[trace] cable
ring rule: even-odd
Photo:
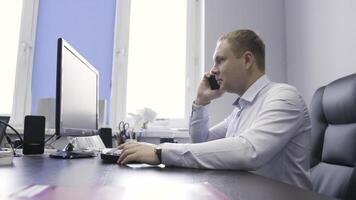
[[[55,134],[54,134],[48,138],[45,142],[45,144],[49,141],[55,136],[57,135]],[[57,140],[57,139],[56,138],[56,140]]]
[[[9,124],[1,120],[0,119],[0,123],[12,129],[19,138],[22,144],[23,142],[23,140],[20,134],[17,132],[15,128],[14,128]],[[5,135],[7,135],[6,132],[5,130]]]
[[[55,136],[56,136],[55,132],[53,135],[48,138],[45,142],[45,145],[47,145],[47,147],[55,148],[52,146],[53,143],[57,141],[60,137],[61,136],[58,136],[54,139],[56,140],[54,140],[48,144],[47,143]]]
[[[13,145],[13,143],[10,138],[7,134],[5,131],[5,134],[6,140],[7,140],[15,154],[15,150],[23,146],[23,140],[21,136],[16,130],[15,128],[14,128],[9,124],[5,122],[0,120],[0,124],[2,124],[6,126],[7,127],[11,128],[15,133],[19,137],[21,145],[17,146],[14,150]],[[54,134],[48,138],[45,142],[45,146],[47,142],[51,140],[55,135],[56,137],[56,134]],[[47,145],[51,145],[52,144],[60,138],[60,136],[57,136],[57,137],[54,141]]]
[[[18,137],[19,137],[21,143],[20,147],[23,143],[23,141],[21,135],[17,132],[15,128],[14,128],[9,124],[1,120],[0,119],[0,124],[2,124],[6,126],[7,127],[8,127],[13,130]],[[19,155],[16,154],[16,152],[13,146],[13,143],[11,139],[6,132],[5,130],[4,132],[5,136],[8,143],[9,143],[11,148],[13,152],[13,154],[15,157]]]
[[[13,143],[10,138],[6,133],[5,135],[6,139],[8,143],[9,143],[11,148],[13,152],[13,156],[16,157],[18,156],[16,153],[15,149],[13,147]]]

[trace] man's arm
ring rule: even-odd
[[[280,152],[296,133],[304,121],[304,116],[303,107],[296,96],[291,92],[288,91],[277,95],[279,97],[269,100],[264,105],[264,107],[256,118],[256,122],[250,128],[243,132],[238,136],[229,138],[225,138],[207,142],[194,144],[162,144],[162,161],[164,164],[177,166],[197,168],[226,169],[256,170],[275,156],[279,152]]]
[[[192,112],[189,124],[189,132],[192,142],[195,143],[203,142],[220,138],[222,138],[225,136],[227,124],[226,120],[209,130],[208,125],[209,118],[208,105],[214,99],[221,97],[224,91],[220,90],[212,90],[209,85],[208,78],[211,74],[210,73],[206,73],[200,83],[198,88],[196,100],[194,102],[192,106]]]
[[[304,123],[308,123],[303,129],[310,129],[309,117],[305,116],[306,108],[299,97],[292,91],[286,91],[281,93],[275,94],[276,98],[269,99],[264,103],[264,107],[256,117],[255,123],[251,127],[235,137],[224,138],[201,143],[187,144],[181,144],[165,143],[160,145],[161,149],[161,159],[162,163],[167,165],[194,168],[227,169],[250,170],[257,170],[271,159],[286,146],[287,143],[293,138]],[[158,164],[158,159],[154,152],[154,145],[135,143],[137,144],[123,145],[119,147],[124,150],[119,160],[120,164],[124,164],[136,161],[153,164]]]
[[[160,164],[158,158],[154,152],[155,148],[157,148],[157,145],[150,144],[146,143],[139,143],[134,141],[130,141],[130,142],[120,145],[119,149],[123,149],[121,156],[117,162],[120,164],[126,164],[132,162],[137,161],[149,164]],[[190,132],[193,142],[197,143],[215,139],[222,138],[225,136],[228,118],[219,124],[208,130],[207,120],[199,119],[202,117],[195,116],[190,119],[195,119],[190,122]],[[177,149],[178,148],[183,145],[179,144],[175,144]]]
[[[228,118],[213,127],[209,130],[208,125],[209,117],[208,106],[203,106],[195,105],[193,102],[192,111],[192,112],[189,124],[189,132],[191,139],[192,143],[197,143],[204,142],[217,139],[224,138],[226,133],[228,121]]]

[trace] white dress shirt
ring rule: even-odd
[[[304,188],[311,189],[311,183],[309,177],[310,142],[311,138],[311,125],[308,111],[303,100],[295,88],[289,85],[271,82],[265,74],[257,80],[243,95],[236,100],[234,104],[235,108],[231,114],[222,122],[209,129],[208,126],[208,106],[198,106],[193,104],[192,113],[189,131],[193,144],[172,144],[166,143],[161,145],[162,149],[162,163],[168,165],[195,168],[224,169],[245,170]]]

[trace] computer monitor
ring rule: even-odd
[[[57,48],[57,70],[56,93],[55,133],[58,138],[62,136],[71,136],[75,137],[96,135],[98,131],[99,101],[99,74],[97,70],[67,42],[63,38],[59,38]],[[95,156],[94,152],[73,149],[75,148],[71,141],[62,151],[59,150],[55,153],[50,154],[50,157],[55,158],[82,158]]]
[[[99,74],[97,70],[67,42],[62,38],[58,38],[57,59],[57,71],[56,94],[56,103],[55,129],[56,136],[88,136],[97,134],[99,110]]]

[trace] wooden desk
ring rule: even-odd
[[[285,184],[247,172],[235,171],[209,170],[186,169],[180,168],[148,168],[134,169],[114,164],[104,164],[99,157],[90,159],[60,160],[49,158],[47,154],[39,156],[26,156],[14,158],[14,162],[12,166],[4,166],[0,167],[0,194],[12,192],[19,187],[34,184],[56,185],[63,186],[113,186],[132,185],[137,186],[137,191],[145,185],[148,186],[153,183],[157,184],[186,183],[198,183],[207,182],[214,187],[232,199],[250,200],[269,199],[273,200],[284,199],[292,200],[323,199],[332,199],[321,195],[289,185]]]

